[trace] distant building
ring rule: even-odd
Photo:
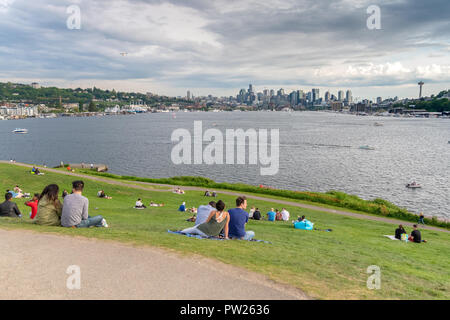
[[[339,101],[335,101],[331,102],[331,109],[334,111],[342,111],[343,109],[343,102]]]
[[[344,95],[344,91],[340,90],[338,93],[338,100],[342,102],[345,100]]]
[[[38,84],[40,83],[33,82],[31,85],[32,88],[37,89],[41,88],[42,87]]]
[[[346,93],[346,100],[348,104],[354,103],[353,102],[352,92],[351,90],[347,90]]]

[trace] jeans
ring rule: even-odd
[[[205,233],[201,231],[196,227],[190,227],[192,228],[188,228],[181,231],[182,233],[198,235],[205,237],[209,237]]]
[[[248,241],[252,240],[255,235],[255,232],[251,231],[246,231],[245,235],[243,236],[245,237],[239,238],[233,237],[231,238],[244,240]]]
[[[88,228],[92,226],[98,227],[102,227],[103,226],[102,223],[103,218],[100,214],[99,216],[91,217],[89,215],[88,219],[80,221],[82,222],[75,227],[79,228]]]

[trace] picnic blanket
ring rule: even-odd
[[[384,235],[384,237],[386,237],[392,240],[400,240],[394,237],[396,236],[391,235]]]
[[[189,237],[200,239],[214,240],[218,240],[221,241],[225,240],[224,238],[214,237],[204,237],[199,235],[187,234],[183,233],[180,231],[175,231],[167,230],[168,233],[182,235]],[[248,241],[255,242],[260,242],[269,244],[273,244],[271,242],[263,240],[253,239],[252,240],[248,240]]]

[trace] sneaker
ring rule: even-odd
[[[109,227],[105,219],[102,219],[102,227],[108,228]]]

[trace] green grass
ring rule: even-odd
[[[35,231],[119,241],[141,246],[148,245],[173,250],[186,255],[197,254],[263,274],[276,281],[298,287],[314,298],[329,299],[450,299],[450,271],[448,267],[450,260],[450,234],[443,232],[423,230],[421,235],[430,242],[426,244],[404,243],[383,238],[383,234],[393,234],[395,226],[386,223],[359,219],[328,213],[286,206],[292,216],[305,215],[320,229],[332,228],[334,232],[306,231],[296,230],[287,222],[250,221],[246,229],[255,231],[257,239],[269,240],[272,244],[256,243],[240,241],[211,241],[194,239],[166,233],[168,229],[181,229],[193,225],[185,221],[190,215],[177,212],[178,206],[185,200],[188,207],[203,204],[207,201],[201,191],[189,191],[184,195],[177,195],[173,193],[141,190],[84,179],[86,184],[85,194],[90,200],[90,215],[103,214],[111,227],[107,229],[67,229],[59,227],[44,227],[33,225],[28,218],[18,219],[0,218],[0,228],[27,229]],[[24,191],[32,193],[39,192],[48,184],[57,183],[61,189],[70,189],[73,177],[48,172],[43,176],[30,175],[27,168],[0,164],[0,183],[3,190],[19,184]],[[381,290],[369,290],[366,286],[368,275],[366,271],[369,265],[378,265],[381,269]],[[166,203],[166,207],[143,210],[132,210],[134,203],[138,197],[143,198],[147,204],[151,201]],[[272,207],[281,207],[275,203],[250,200],[248,206],[257,206],[265,212]],[[95,193],[102,188],[113,200],[98,199]],[[228,206],[232,208],[235,196],[220,195]],[[29,211],[24,205],[24,200],[17,199],[20,208],[26,217]]]
[[[342,208],[353,212],[370,214],[392,218],[412,222],[418,222],[418,215],[410,212],[407,209],[399,207],[394,204],[382,199],[366,200],[362,199],[357,196],[338,191],[330,191],[326,193],[262,188],[255,186],[238,183],[218,183],[210,179],[202,177],[191,177],[187,176],[155,179],[130,176],[123,176],[107,173],[103,173],[90,170],[77,170],[90,175],[100,176],[117,180],[143,182],[183,186],[190,186],[203,187],[218,190],[228,190],[279,197],[287,199],[305,201],[310,203]],[[450,222],[439,220],[436,217],[423,219],[426,224],[448,229],[450,229]]]

